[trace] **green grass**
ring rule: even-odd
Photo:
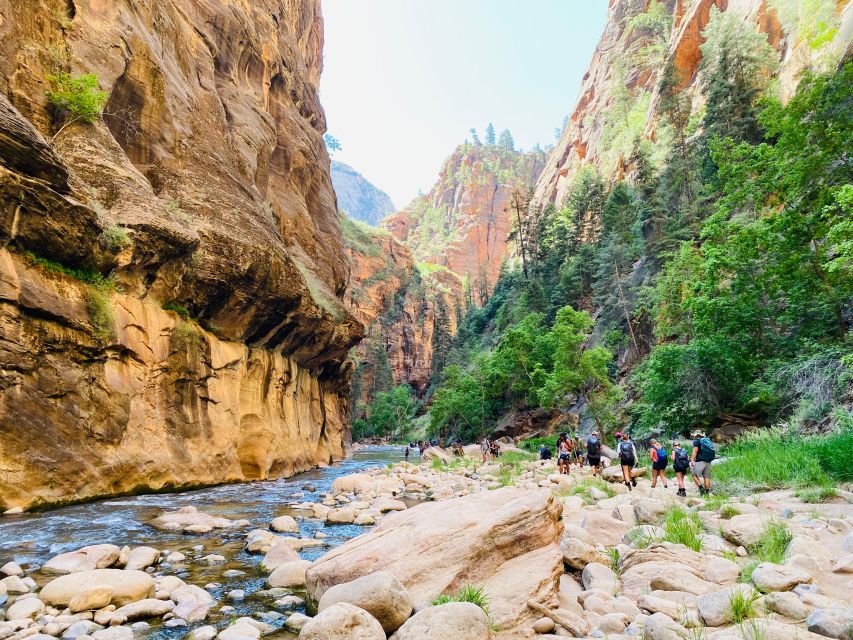
[[[812,486],[828,486],[838,482],[853,481],[853,428],[846,427],[825,436],[802,436],[780,426],[769,429],[757,430],[742,437],[724,450],[726,459],[714,467],[715,477],[725,485],[747,487],[778,488]]]
[[[166,311],[170,311],[175,313],[179,316],[184,319],[189,319],[192,317],[190,311],[186,307],[179,304],[173,301],[171,301],[162,305],[162,309]]]
[[[102,274],[94,270],[83,267],[70,267],[58,262],[42,256],[37,255],[30,251],[26,251],[24,255],[28,262],[33,266],[45,272],[56,275],[62,275],[76,280],[85,284],[89,284],[98,287],[108,289],[115,288],[115,283],[112,278],[103,276]]]
[[[550,448],[554,452],[558,435],[554,433],[554,435],[530,438],[522,441],[518,444],[519,448],[520,448],[533,453],[538,453],[540,447],[543,443]]]
[[[591,504],[595,502],[591,494],[591,489],[595,488],[605,493],[607,498],[612,498],[615,494],[610,484],[598,478],[584,478],[571,486],[568,492],[569,495],[577,495],[581,496],[586,504]]]
[[[536,460],[536,456],[530,453],[515,451],[509,451],[499,455],[498,461],[502,464],[512,464],[524,462],[528,462]]]
[[[489,612],[489,603],[483,587],[469,584],[462,587],[454,594],[443,594],[439,596],[432,601],[432,606],[437,606],[453,602],[467,602],[479,606],[488,616]]]
[[[620,557],[620,553],[618,549],[614,547],[605,549],[605,555],[609,558],[611,570],[618,576],[622,573],[619,566]]]
[[[109,290],[94,286],[88,286],[86,293],[86,306],[90,321],[92,325],[94,336],[100,340],[107,340],[113,337],[114,331],[114,315],[110,299],[110,294]]]
[[[731,504],[725,504],[719,508],[719,514],[722,519],[729,519],[739,514],[740,512],[737,507]]]
[[[805,487],[797,490],[794,495],[805,503],[824,503],[838,496],[838,492],[834,487],[828,486],[819,486],[815,487]]]
[[[736,591],[731,594],[729,602],[728,612],[733,622],[740,624],[749,619],[754,617],[758,614],[756,602],[761,595],[757,592],[753,591],[749,593],[745,593],[741,591]]]
[[[702,524],[697,514],[678,505],[674,505],[665,513],[662,525],[664,532],[663,541],[684,545],[695,551],[701,551],[702,545]]]
[[[435,471],[444,471],[447,465],[441,458],[436,457],[430,461],[430,468]]]
[[[109,251],[113,252],[117,252],[130,247],[133,243],[127,231],[124,227],[117,225],[110,225],[101,233],[100,238]]]
[[[768,523],[762,535],[757,542],[749,547],[748,550],[755,558],[761,562],[770,562],[775,564],[779,564],[783,561],[787,548],[793,537],[786,524],[782,522],[773,521]]]
[[[373,257],[377,257],[381,256],[381,247],[378,241],[381,237],[387,237],[390,233],[384,229],[372,227],[360,221],[352,219],[344,214],[338,215],[344,241],[348,246],[362,254]]]

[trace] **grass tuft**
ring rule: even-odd
[[[731,594],[729,602],[728,612],[733,622],[740,624],[749,619],[754,617],[758,614],[757,610],[756,603],[760,596],[759,592],[753,591],[746,593],[740,591],[736,591]]]
[[[749,547],[748,550],[759,562],[767,562],[779,564],[783,561],[787,548],[793,537],[785,523],[773,521],[768,523],[763,533],[757,542]]]
[[[695,551],[701,551],[702,545],[702,523],[697,514],[679,505],[675,505],[668,510],[664,516],[662,527],[664,532],[663,540],[671,543],[682,544]]]
[[[598,478],[584,478],[576,483],[569,489],[568,494],[581,496],[587,505],[592,504],[595,502],[591,494],[591,489],[594,488],[603,492],[607,498],[612,498],[615,494],[609,483]]]
[[[453,602],[467,602],[479,606],[488,616],[489,612],[489,603],[483,587],[470,584],[467,584],[459,589],[455,594],[443,594],[439,596],[432,601],[432,606],[437,606]]]
[[[838,492],[834,487],[828,486],[820,486],[816,487],[805,487],[797,490],[794,495],[805,503],[824,503],[838,496]]]

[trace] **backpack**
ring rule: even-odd
[[[619,443],[619,447],[620,463],[627,465],[631,465],[635,463],[635,459],[633,453],[633,449],[631,441],[625,442],[624,441]]]
[[[587,443],[587,452],[588,456],[596,457],[600,456],[601,448],[601,444],[599,440],[595,439],[590,439]]]
[[[688,454],[686,450],[682,448],[676,448],[675,453],[674,468],[678,470],[685,470],[689,468],[689,458]]]
[[[699,440],[699,457],[705,462],[710,462],[714,460],[716,456],[715,447],[709,438],[704,437]]]
[[[665,465],[668,460],[667,455],[667,450],[663,447],[659,447],[655,449],[657,453],[658,461],[659,464],[663,464]]]

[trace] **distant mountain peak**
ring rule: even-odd
[[[351,166],[332,159],[331,166],[331,177],[338,201],[338,208],[352,218],[376,227],[384,219],[387,214],[395,212],[396,208],[388,195],[369,181]]]

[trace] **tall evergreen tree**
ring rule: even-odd
[[[515,150],[513,137],[508,129],[504,129],[500,134],[498,141],[498,146],[505,152],[511,152]]]
[[[494,126],[491,122],[487,125],[486,132],[486,144],[492,146],[496,144],[496,134]]]

